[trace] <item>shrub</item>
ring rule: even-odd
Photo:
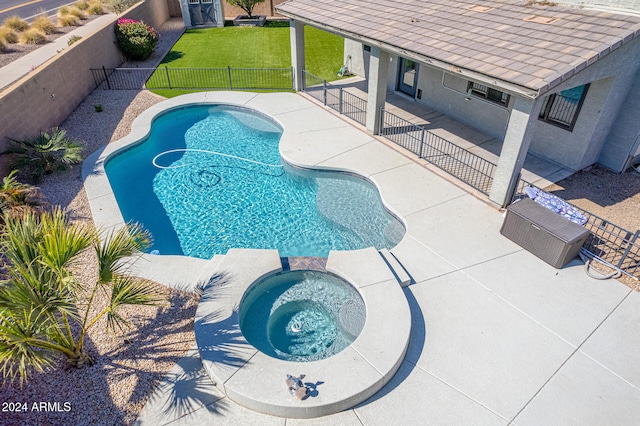
[[[76,16],[68,14],[60,14],[60,11],[57,18],[58,25],[59,27],[72,26],[78,26],[80,23],[80,21]]]
[[[90,2],[88,7],[87,12],[88,13],[92,15],[100,15],[104,14],[104,9],[101,1],[97,0],[98,1],[94,1]]]
[[[4,223],[4,217],[19,217],[27,212],[31,212],[37,210],[42,201],[42,197],[38,188],[31,185],[19,182],[16,178],[17,170],[13,170],[8,176],[4,177],[0,186],[0,222]]]
[[[34,20],[31,25],[31,28],[35,28],[40,30],[47,34],[52,34],[56,32],[56,27],[52,21],[49,17],[45,15],[41,15]]]
[[[68,14],[76,17],[81,20],[86,18],[86,16],[85,12],[77,7],[73,6],[75,7],[70,7],[68,10]]]
[[[228,3],[233,6],[239,7],[246,12],[248,17],[252,19],[252,13],[253,9],[256,5],[265,1],[266,0],[227,0]]]
[[[131,7],[139,1],[140,0],[109,0],[109,8],[114,12],[118,14],[122,13]]]
[[[29,24],[25,21],[16,15],[14,15],[4,20],[3,25],[4,26],[13,30],[19,32],[26,30],[29,26]]]
[[[0,37],[0,52],[5,52],[7,49],[7,45],[4,39],[5,38]]]
[[[63,170],[82,161],[81,153],[82,149],[81,145],[71,138],[67,137],[65,130],[56,127],[47,132],[43,132],[38,135],[19,140],[10,139],[9,148],[7,152],[14,155],[15,166],[29,172],[35,183],[39,181],[43,175]]]
[[[79,40],[83,38],[82,37],[77,35],[70,36],[67,42],[68,46],[70,46]]]
[[[22,44],[43,44],[47,42],[46,34],[42,30],[35,28],[30,28],[20,33],[19,38],[19,42]]]
[[[88,9],[89,5],[89,1],[87,0],[80,0],[75,3],[74,2],[74,6],[80,10],[85,11]]]
[[[140,21],[125,18],[121,18],[116,22],[115,29],[116,37],[119,47],[126,57],[136,60],[145,60],[151,55],[158,41],[158,35],[156,30]]]
[[[1,27],[0,28],[0,38],[4,40],[7,43],[17,43],[18,41],[18,36],[16,32],[12,29],[9,27],[3,26]]]

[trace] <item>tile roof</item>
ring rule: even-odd
[[[517,86],[535,96],[543,93],[604,56],[640,35],[640,16],[553,5],[531,4],[525,0],[465,1],[437,0],[309,0],[290,0],[275,6],[278,13],[311,25],[316,26],[383,48],[390,47],[392,52],[417,60],[431,59],[440,63],[443,68],[466,70],[497,81]]]

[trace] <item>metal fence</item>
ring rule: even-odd
[[[423,127],[412,123],[394,114],[382,109],[379,134],[417,155],[420,158],[425,160],[488,196],[493,181],[496,165],[430,132]]]
[[[339,86],[335,86],[305,70],[303,72],[304,78],[303,91],[324,104],[357,122],[365,126],[366,120],[366,107],[367,101],[351,93]]]
[[[591,233],[582,248],[587,255],[628,275],[640,279],[640,230],[633,233],[590,212],[568,203],[588,217],[588,222],[584,225]],[[520,179],[513,199],[522,198],[526,196],[524,188],[536,186],[524,180]]]
[[[292,68],[173,68],[166,67],[158,68],[118,68],[108,69],[104,67],[100,69],[91,69],[96,87],[108,90],[172,89],[187,90],[242,90],[289,91],[294,90],[294,74]]]

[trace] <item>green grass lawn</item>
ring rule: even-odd
[[[160,67],[179,68],[291,68],[290,33],[288,22],[272,22],[263,27],[239,27],[229,26],[221,28],[191,29],[186,31],[163,60]],[[305,55],[306,69],[311,73],[329,81],[337,79],[337,73],[342,65],[343,57],[343,38],[311,27],[305,27]],[[190,92],[182,90],[152,90],[161,96],[171,97]],[[152,88],[151,79],[147,86]]]

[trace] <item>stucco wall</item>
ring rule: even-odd
[[[124,61],[116,45],[113,25],[115,19],[89,36],[84,37],[27,75],[6,88],[0,95],[0,151],[6,150],[7,138],[17,139],[35,134],[61,124],[86,96],[95,89],[95,84],[89,68],[116,67]],[[160,26],[169,18],[169,14],[166,0],[146,0],[126,11],[122,16],[143,21],[149,25],[156,27]],[[0,157],[0,166],[6,166],[6,157]]]
[[[567,131],[537,120],[534,129],[534,138],[530,147],[531,151],[561,164],[574,170],[579,170],[597,162],[616,171],[621,171],[623,160],[632,148],[635,141],[622,135],[617,137],[614,126],[634,126],[638,116],[638,110],[623,122],[618,120],[619,114],[623,109],[634,108],[627,95],[634,85],[635,78],[640,69],[640,39],[634,39],[589,67],[577,73],[553,90],[557,92],[591,82],[591,86],[572,132]],[[604,155],[604,149],[616,151]]]
[[[255,6],[252,12],[252,15],[265,15],[268,17],[274,16],[275,17],[281,16],[276,14],[274,9],[276,5],[278,5],[287,0],[266,0],[262,3],[260,3]],[[246,15],[246,12],[240,8],[236,6],[232,6],[224,0],[222,0],[223,15],[225,16],[225,19],[230,20],[234,19],[237,15]]]
[[[561,1],[556,1],[556,3],[580,7],[591,6],[600,7],[606,9],[626,9],[631,10],[640,11],[640,0],[590,0],[586,1],[582,0],[559,0]]]

